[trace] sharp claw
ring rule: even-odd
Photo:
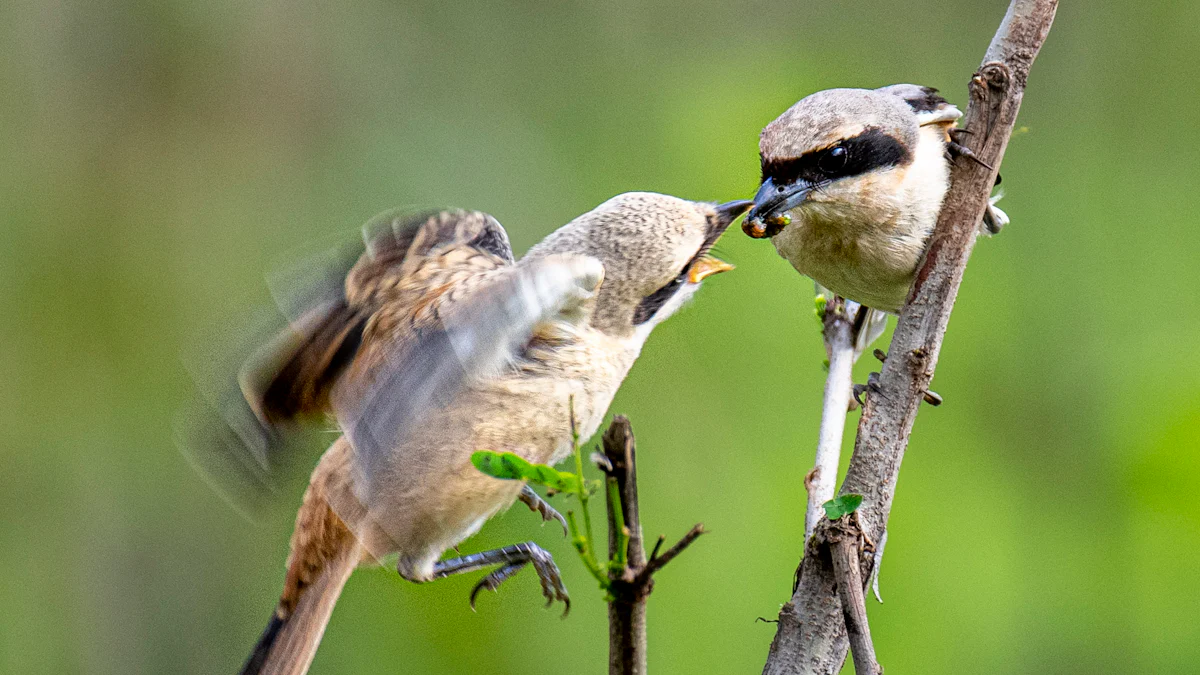
[[[596,451],[591,454],[590,457],[591,461],[599,468],[607,473],[612,471],[613,467],[611,462],[603,453]]]
[[[564,536],[569,536],[569,528],[566,519],[555,509],[531,488],[527,484],[522,491],[519,497],[520,501],[524,503],[533,511],[539,514],[543,520],[543,524],[552,519],[558,521],[563,528]]]
[[[981,166],[990,170],[995,170],[992,166],[982,160],[969,148],[955,141],[951,141],[946,144],[947,157],[953,160],[958,157],[965,157],[973,161]]]
[[[854,384],[852,390],[853,399],[861,406],[865,406],[862,396],[865,393],[876,393],[881,391],[879,380],[880,376],[878,372],[873,372],[868,375],[868,379],[866,384]]]
[[[537,573],[542,586],[543,594],[547,599],[546,609],[550,607],[556,601],[562,601],[566,606],[564,617],[569,610],[569,597],[561,578],[561,574],[549,554],[542,552],[536,552],[531,556],[534,568]]]
[[[501,584],[506,580],[518,572],[524,567],[526,563],[523,562],[507,565],[495,570],[487,575],[474,586],[469,597],[470,606],[473,611],[476,609],[476,602],[478,594],[484,589],[494,592],[496,592]]]
[[[485,584],[481,581],[474,586],[469,597],[469,604],[472,611],[476,611],[476,600],[479,593]]]
[[[473,570],[491,564],[500,564],[499,568],[495,569],[478,582],[472,589],[469,596],[470,607],[474,612],[479,593],[485,589],[495,592],[499,586],[526,566],[532,564],[537,574],[543,595],[547,600],[547,608],[556,600],[561,601],[567,606],[564,615],[569,611],[569,597],[559,571],[550,554],[531,542],[521,544],[445,561],[438,561],[434,579]]]

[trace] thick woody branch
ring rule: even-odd
[[[647,641],[646,618],[646,603],[653,588],[653,575],[685,549],[705,531],[699,523],[679,541],[660,556],[657,551],[663,542],[661,536],[648,562],[646,557],[640,519],[636,472],[636,446],[630,423],[626,417],[618,414],[603,435],[603,449],[606,462],[600,466],[609,480],[615,482],[618,505],[610,500],[608,504],[609,544],[609,560],[620,560],[622,553],[627,564],[622,568],[609,568],[610,587],[609,618],[610,636],[609,675],[645,675]],[[621,544],[628,542],[626,551],[620,551]],[[618,507],[624,527],[618,522]]]
[[[988,50],[983,63],[970,82],[970,103],[965,117],[966,143],[980,161],[957,161],[951,171],[951,184],[938,223],[899,320],[877,388],[869,393],[859,425],[854,452],[840,493],[864,495],[858,514],[868,540],[880,541],[886,531],[900,466],[915,417],[932,378],[951,311],[997,172],[1015,122],[1032,63],[1046,37],[1056,12],[1057,0],[1013,0]],[[837,592],[837,580],[830,557],[809,554],[802,560],[791,601],[784,605],[764,673],[839,673],[849,645],[845,618]],[[864,559],[860,577],[870,578],[872,562]]]

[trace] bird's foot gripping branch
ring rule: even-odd
[[[478,451],[472,455],[472,462],[483,473],[500,479],[521,480],[547,488],[549,495],[560,493],[575,497],[579,503],[579,518],[574,510],[568,510],[565,518],[572,543],[585,567],[597,582],[609,606],[610,640],[609,675],[643,675],[646,671],[646,602],[653,588],[653,576],[706,531],[698,523],[674,545],[660,553],[665,537],[660,536],[647,559],[640,522],[635,457],[635,441],[628,419],[618,414],[603,435],[602,451],[590,456],[604,475],[604,480],[587,480],[583,474],[583,457],[572,407],[571,432],[576,473],[563,472],[546,465],[531,463],[510,452]],[[609,533],[609,554],[606,562],[598,558],[588,507],[590,499],[604,487]]]
[[[877,567],[879,552],[864,557],[871,540],[882,551],[902,460],[917,411],[927,397],[951,311],[980,225],[989,209],[989,198],[1019,109],[1032,63],[1052,26],[1058,0],[1013,0],[970,84],[971,101],[964,119],[964,141],[977,161],[954,162],[950,171],[950,184],[935,227],[908,292],[875,391],[869,391],[858,426],[853,454],[840,491],[841,495],[860,494],[864,497],[853,518],[844,517],[814,532],[807,552],[799,566],[791,599],[783,605],[763,674],[768,675],[832,675],[841,671],[848,650],[853,651],[856,673],[878,672],[862,600],[863,588]]]

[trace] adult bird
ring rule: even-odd
[[[937,221],[948,186],[950,161],[959,156],[977,159],[954,139],[961,112],[931,88],[906,83],[871,90],[846,88],[819,91],[800,100],[764,128],[760,137],[761,183],[742,228],[751,238],[771,238],[779,254],[798,271],[839,295],[880,311],[899,313]],[[993,235],[1008,222],[1008,217],[993,204],[986,211],[980,230]]]

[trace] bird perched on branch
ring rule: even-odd
[[[551,556],[532,542],[444,560],[442,554],[476,532],[485,521],[520,499],[548,519],[559,516],[522,482],[496,480],[477,471],[469,460],[475,450],[512,451],[532,462],[554,464],[571,452],[570,404],[582,438],[592,435],[652,329],[684,304],[706,277],[732,268],[708,253],[715,241],[751,204],[745,200],[716,206],[647,192],[618,195],[555,231],[516,262],[501,224],[481,212],[443,211],[415,218],[384,214],[367,226],[366,248],[331,298],[303,312],[286,333],[265,348],[244,367],[239,380],[255,421],[223,436],[227,444],[248,446],[252,463],[270,456],[276,438],[299,419],[333,415],[342,433],[316,466],[297,517],[282,597],[242,673],[301,674],[307,670],[341,589],[355,567],[397,553],[399,575],[416,583],[492,567],[475,589],[492,589],[527,565],[535,568],[548,602],[570,602]]]
[[[978,162],[967,148],[954,141],[961,112],[931,88],[907,83],[875,89],[830,89],[806,96],[765,127],[760,137],[761,185],[742,229],[753,238],[771,238],[780,254],[799,271],[837,294],[878,310],[899,313],[936,222],[949,182],[949,161],[961,155]],[[1008,220],[1006,214],[990,204],[980,229],[994,235]]]

